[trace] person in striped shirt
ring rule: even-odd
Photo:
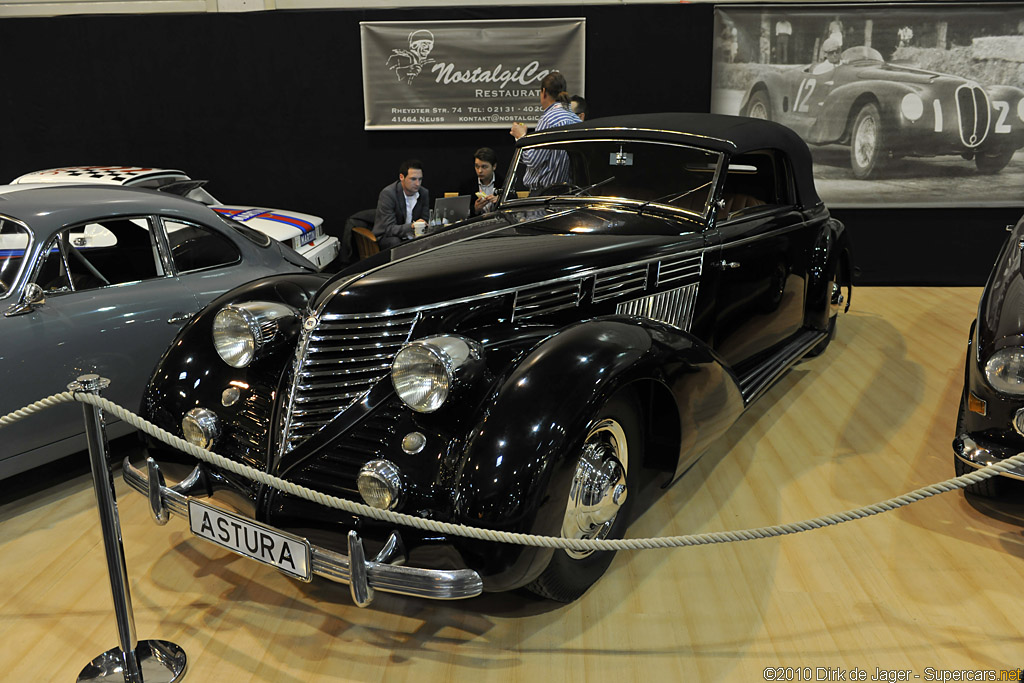
[[[555,184],[570,182],[570,165],[567,153],[561,150],[541,149],[528,149],[523,152],[521,159],[527,168],[523,181],[532,194]],[[541,81],[540,100],[543,111],[534,131],[539,132],[547,129],[581,122],[580,118],[571,110],[570,99],[565,78],[560,72],[552,71]],[[517,140],[527,133],[525,124],[517,122],[511,126],[510,134]]]

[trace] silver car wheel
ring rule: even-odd
[[[621,508],[627,497],[628,444],[624,430],[616,420],[607,418],[597,423],[589,432],[584,442],[570,488],[566,510],[562,525],[562,537],[577,539],[603,539],[607,537]],[[567,554],[574,559],[583,559],[594,551],[580,551],[566,550]]]

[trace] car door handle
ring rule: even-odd
[[[717,265],[717,267],[723,270],[737,269],[742,265],[738,262],[721,260]]]
[[[167,321],[167,323],[172,325],[186,322],[196,315],[196,312],[175,312]]]

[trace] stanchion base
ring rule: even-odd
[[[145,640],[138,642],[135,652],[144,683],[172,683],[182,680],[186,669],[187,659],[184,650],[177,645],[168,641],[156,640]],[[123,652],[119,646],[103,653],[87,665],[78,676],[77,683],[83,683],[97,681],[121,683],[128,680],[125,673]]]

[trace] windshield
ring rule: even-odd
[[[648,204],[662,204],[704,215],[721,158],[719,153],[682,145],[645,141],[603,139],[532,145],[520,150],[506,190],[505,201],[527,197],[568,195],[632,201]]]
[[[23,265],[29,242],[29,233],[24,226],[11,220],[0,217],[0,298],[6,296],[15,286]]]

